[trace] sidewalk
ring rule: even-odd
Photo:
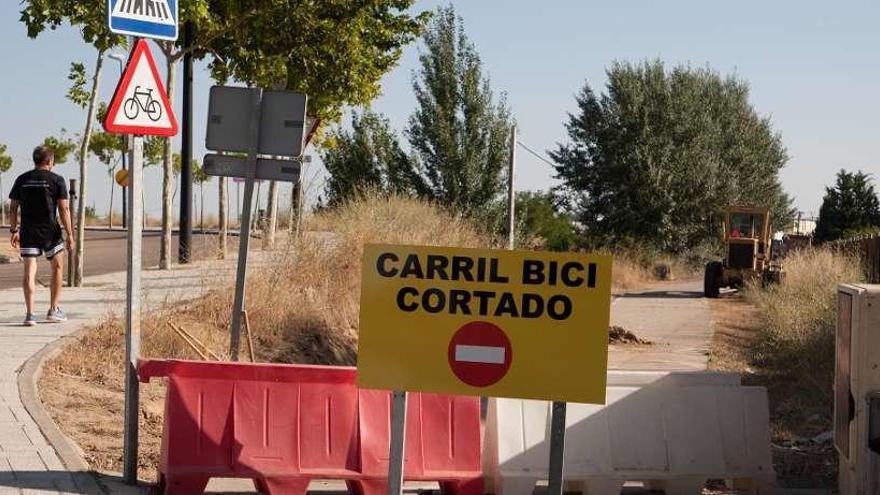
[[[615,300],[611,309],[611,323],[634,333],[637,337],[650,341],[652,345],[614,345],[609,348],[609,369],[681,371],[697,371],[706,369],[713,332],[711,325],[711,313],[707,300],[702,296],[702,281],[675,281],[660,283],[646,290],[624,294]]]
[[[0,494],[14,493],[19,494],[100,493],[91,477],[77,474],[72,466],[65,466],[34,420],[25,409],[19,389],[18,375],[27,360],[49,344],[74,332],[84,325],[93,324],[110,311],[123,312],[125,299],[125,272],[87,278],[83,288],[65,288],[60,301],[70,320],[64,323],[41,323],[34,327],[25,327],[20,324],[25,316],[21,289],[0,290]],[[199,262],[185,266],[176,266],[170,271],[146,269],[142,272],[144,305],[145,312],[169,302],[176,302],[197,297],[222,282],[233,279],[235,272],[235,256],[224,261]],[[38,318],[43,316],[48,306],[49,290],[38,285],[36,307]],[[252,252],[250,267],[258,265],[260,259],[266,259],[258,252]]]

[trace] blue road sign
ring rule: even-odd
[[[108,27],[114,33],[141,37],[168,40],[176,40],[178,36],[178,0],[107,0]]]

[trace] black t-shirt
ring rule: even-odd
[[[56,214],[58,201],[69,198],[64,178],[48,170],[42,169],[34,169],[19,176],[16,180],[9,194],[9,199],[19,201],[21,206],[21,224],[25,227],[41,227],[49,225],[58,225]]]

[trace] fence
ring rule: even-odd
[[[829,242],[828,245],[834,249],[844,252],[851,253],[859,256],[861,260],[864,272],[866,282],[873,284],[880,283],[880,235],[872,235],[845,239]]]

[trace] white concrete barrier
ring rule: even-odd
[[[767,493],[776,478],[771,462],[767,392],[763,387],[741,387],[739,375],[723,373],[609,372],[606,406],[569,404],[566,421],[565,477],[568,488],[592,495],[619,494],[624,482],[640,481],[652,489],[662,489],[669,495],[697,495],[708,479],[728,479],[733,488],[745,489],[753,493]],[[489,404],[484,455],[488,487],[499,495],[530,495],[537,481],[547,479],[549,452],[550,402],[513,399],[492,399]]]

